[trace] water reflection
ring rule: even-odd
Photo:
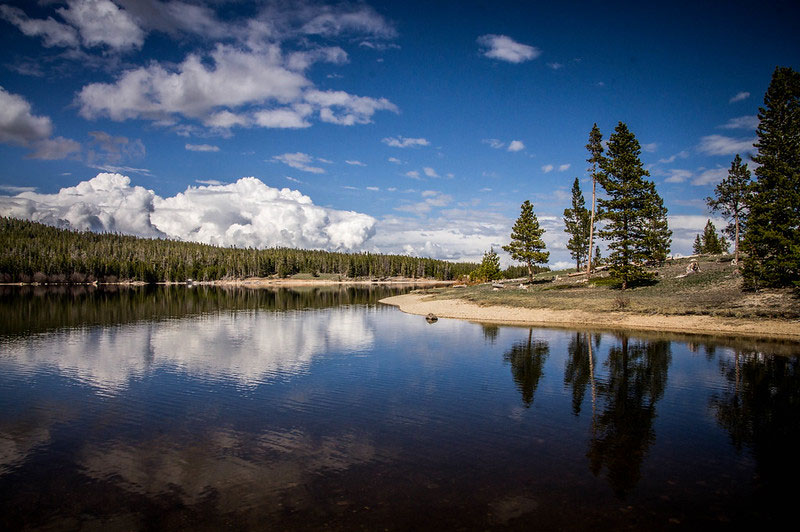
[[[575,332],[571,338],[567,348],[568,356],[564,371],[564,385],[572,389],[572,408],[574,416],[580,415],[583,400],[586,394],[587,387],[591,388],[594,406],[595,391],[594,382],[594,367],[595,363],[592,342],[592,334],[583,332]],[[595,338],[599,341],[600,336],[595,334]],[[599,344],[595,348],[599,347]]]
[[[504,356],[504,360],[511,365],[512,376],[521,394],[524,405],[528,408],[533,404],[534,397],[543,373],[545,363],[549,355],[549,345],[546,341],[539,339],[533,339],[533,329],[529,329],[526,341],[516,342]]]
[[[374,341],[374,331],[364,310],[351,307],[342,307],[330,312],[293,312],[277,313],[240,311],[157,322],[134,323],[120,326],[65,329],[49,335],[26,336],[6,341],[0,367],[12,366],[14,371],[31,374],[46,370],[86,383],[107,394],[119,393],[133,380],[159,370],[176,371],[213,380],[236,380],[240,385],[251,386],[273,378],[305,372],[316,355],[334,352],[359,352],[370,348]]]
[[[610,348],[606,363],[607,377],[598,384],[598,400],[602,406],[593,427],[588,455],[592,472],[598,476],[605,468],[608,480],[617,495],[623,496],[635,487],[640,477],[640,468],[648,449],[655,440],[653,422],[656,416],[656,405],[664,394],[671,357],[670,343],[665,341],[652,342],[632,340],[626,336],[620,336],[618,344]]]

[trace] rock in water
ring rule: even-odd
[[[438,321],[438,317],[434,314],[432,313],[428,313],[425,318],[428,323],[434,323]]]

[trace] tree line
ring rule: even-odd
[[[62,229],[34,222],[0,216],[0,282],[56,282],[61,283],[110,282],[126,280],[148,282],[178,282],[190,279],[201,281],[277,276],[286,277],[300,273],[316,275],[331,274],[347,278],[380,278],[398,276],[412,278],[455,279],[468,274],[478,266],[473,263],[457,263],[427,258],[369,253],[346,253],[286,248],[263,249],[224,247],[166,239],[148,239],[113,233],[95,233]]]

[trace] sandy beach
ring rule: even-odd
[[[576,327],[606,330],[639,330],[682,333],[788,340],[800,343],[800,320],[723,318],[712,316],[688,315],[645,315],[626,312],[589,312],[578,310],[559,310],[543,308],[536,309],[496,305],[484,306],[458,299],[434,300],[426,295],[414,293],[384,298],[381,303],[396,306],[403,312],[419,315],[433,314],[440,318],[452,318],[487,323],[572,328]]]

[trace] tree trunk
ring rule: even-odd
[[[532,263],[528,262],[525,264],[527,265],[528,273],[529,283],[532,283],[533,279],[533,274],[531,264]]]
[[[735,250],[734,248],[735,259],[737,266],[739,263],[739,219],[738,212],[735,216],[735,240],[734,244]]]
[[[587,257],[587,281],[590,277],[591,273],[593,248],[593,232],[594,228],[595,208],[595,200],[596,178],[593,174],[592,201],[592,207],[590,221],[589,249]]]

